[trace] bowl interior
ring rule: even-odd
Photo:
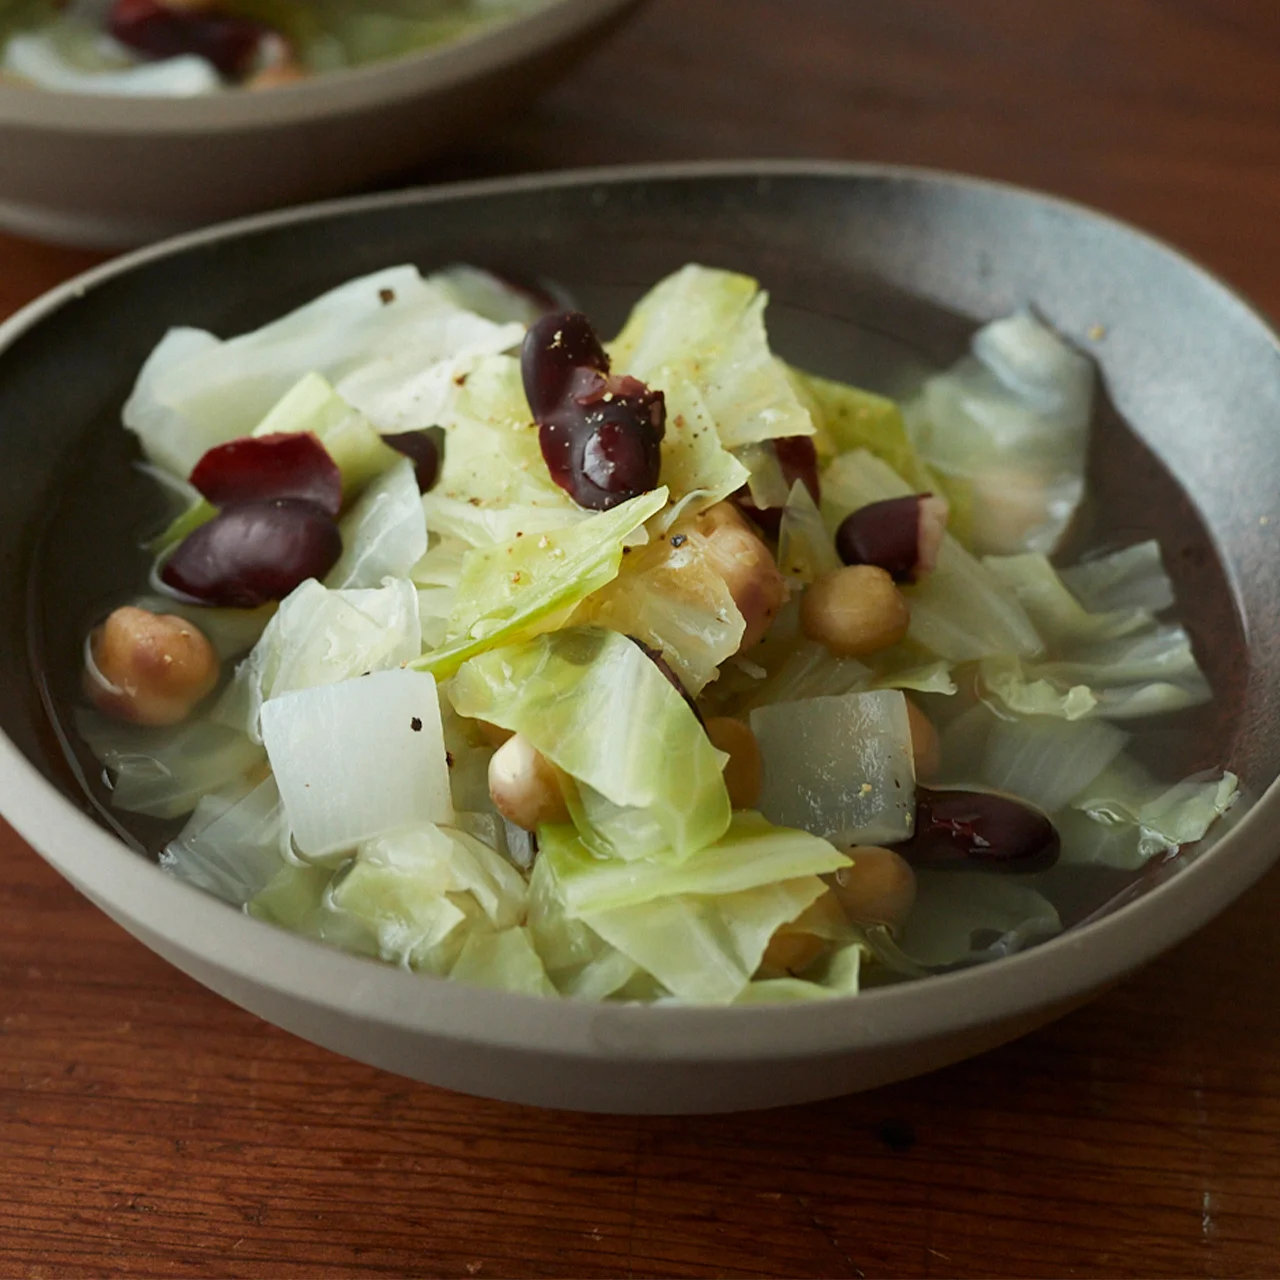
[[[1100,363],[1105,388],[1090,458],[1090,501],[1073,539],[1081,547],[1159,537],[1198,656],[1217,694],[1210,707],[1168,718],[1162,733],[1141,745],[1165,777],[1226,765],[1240,775],[1247,796],[1259,796],[1280,773],[1280,734],[1273,693],[1280,670],[1271,549],[1280,526],[1280,498],[1272,481],[1280,461],[1280,352],[1265,325],[1218,283],[1157,243],[1114,223],[1061,203],[994,186],[895,171],[787,172],[764,175],[715,174],[532,181],[374,200],[258,222],[234,235],[202,236],[100,279],[0,350],[0,703],[0,726],[62,794],[143,852],[154,851],[170,828],[111,814],[94,763],[68,732],[82,635],[103,608],[138,587],[148,563],[129,543],[160,515],[153,485],[132,470],[133,440],[119,428],[120,409],[142,360],[171,324],[191,324],[226,336],[256,326],[351,276],[407,260],[427,270],[461,260],[562,285],[608,332],[651,282],[689,260],[750,272],[771,290],[770,336],[781,355],[809,369],[893,393],[920,370],[953,360],[976,323],[1028,302]],[[1110,909],[1147,892],[1182,864],[1177,860],[1137,878],[1119,877],[1085,889],[1067,922],[1078,922],[1108,896]]]

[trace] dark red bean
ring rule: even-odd
[[[947,504],[928,493],[884,500],[860,508],[844,518],[837,530],[835,542],[837,552],[846,565],[872,565],[885,569],[898,583],[911,583],[932,570],[946,525]]]
[[[336,517],[342,504],[342,483],[339,468],[315,435],[308,433],[284,433],[237,439],[206,451],[191,474],[190,482],[213,506],[224,507],[283,498],[308,502]]]
[[[196,55],[207,60],[225,77],[238,80],[249,74],[269,28],[254,20],[213,10],[185,10],[168,7],[154,0],[116,0],[108,16],[108,29],[115,39],[148,59],[164,59],[184,55]]]
[[[416,478],[420,493],[428,493],[437,482],[443,450],[444,432],[442,428],[435,427],[413,431],[387,434],[381,437],[385,443],[414,462]]]
[[[916,790],[916,826],[911,840],[893,846],[915,869],[981,869],[1008,872],[1029,873],[1043,871],[1056,864],[1060,850],[1059,835],[1049,818],[1039,811],[1007,796],[987,792]]]
[[[307,578],[323,578],[342,554],[342,540],[334,519],[324,510],[308,502],[282,499],[232,506],[187,536],[163,565],[160,579],[174,590],[208,605],[249,608],[282,599]]]
[[[528,330],[522,346],[521,368],[525,393],[535,418],[540,423],[560,406],[569,394],[574,375],[580,368],[607,374],[610,368],[609,359],[587,317],[579,312],[559,312],[545,315]]]
[[[789,493],[796,480],[802,480],[815,502],[821,501],[816,448],[811,437],[795,436],[775,439],[771,443]],[[744,514],[766,533],[776,538],[780,529],[782,508],[758,508],[752,498],[749,489],[744,488],[734,495],[735,501]]]
[[[665,403],[661,392],[652,390],[634,378],[608,375],[608,359],[588,321],[579,313],[562,313],[543,318],[528,331],[522,351],[522,372],[526,394],[537,421],[541,451],[553,480],[583,507],[604,510],[657,486],[660,470],[660,445],[665,429]]]

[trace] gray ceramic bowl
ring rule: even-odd
[[[1221,284],[1166,247],[1112,220],[1050,198],[962,178],[872,167],[773,164],[611,172],[529,178],[366,199],[270,216],[178,240],[110,264],[50,294],[0,329],[0,719],[0,808],[55,867],[133,934],[209,987],[301,1036],[393,1071],[468,1092],[569,1108],[658,1112],[726,1110],[796,1102],[875,1086],[980,1052],[1059,1016],[1188,935],[1249,886],[1277,857],[1280,656],[1275,545],[1280,529],[1280,346],[1264,322]],[[119,408],[140,362],[170,323],[194,323],[227,333],[252,326],[351,275],[405,259],[430,267],[462,259],[560,280],[609,325],[649,282],[690,259],[754,272],[772,289],[771,329],[784,352],[834,376],[875,376],[876,351],[900,343],[932,360],[954,355],[971,324],[1032,300],[1058,328],[1097,354],[1111,403],[1102,413],[1093,454],[1093,536],[1138,525],[1162,538],[1201,657],[1219,694],[1214,711],[1169,736],[1170,768],[1226,763],[1241,775],[1251,801],[1235,807],[1217,843],[1144,879],[1105,910],[1046,945],[991,965],[819,1005],[730,1009],[616,1007],[545,1001],[432,980],[329,950],[252,920],[168,877],[109,830],[62,757],[29,665],[28,624],[45,625],[67,605],[68,583],[29,577],[30,549],[54,488],[95,433],[117,433]],[[77,636],[55,634],[50,643],[73,654]]]
[[[186,99],[89,97],[0,84],[0,227],[50,240],[112,248],[138,244],[228,218],[342,193],[414,164],[486,126],[547,88],[601,39],[640,0],[551,0],[530,14],[451,43],[386,62],[323,75],[287,88]]]

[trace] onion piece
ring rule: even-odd
[[[759,808],[764,815],[779,826],[799,828],[843,846],[858,844],[890,844],[910,837],[914,819],[914,765],[905,699],[899,691],[880,690],[756,707],[749,718],[764,760],[764,787]]]
[[[429,674],[407,670],[395,670],[281,695],[262,707],[262,736],[296,844],[302,853],[316,858],[350,849],[379,835],[429,822],[449,824],[453,818],[447,762],[435,682]]]

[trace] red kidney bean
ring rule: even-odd
[[[281,499],[294,499],[311,503],[336,518],[342,504],[342,484],[339,468],[313,433],[282,433],[256,437],[240,438],[208,450],[198,462],[190,477],[192,485],[213,505],[223,507]]]
[[[560,406],[569,394],[574,375],[583,368],[607,375],[610,367],[609,359],[587,317],[579,312],[558,312],[545,315],[528,330],[522,346],[521,365],[524,389],[535,419],[540,423]]]
[[[796,480],[802,480],[816,503],[820,500],[817,453],[812,438],[805,436],[776,438],[771,443],[789,493]],[[744,514],[766,533],[776,538],[780,529],[782,508],[758,508],[746,487],[734,494],[734,500]]]
[[[944,501],[926,493],[884,500],[860,508],[846,517],[837,529],[835,541],[837,553],[846,565],[870,564],[885,569],[898,583],[912,583],[933,569],[946,525],[947,507]]]
[[[154,0],[116,0],[108,16],[108,30],[115,39],[148,59],[163,59],[184,55],[196,55],[210,62],[220,74],[231,79],[241,79],[251,71],[263,39],[271,29],[254,20],[213,10],[188,10],[169,7]]]
[[[278,499],[232,506],[187,536],[164,564],[159,575],[167,586],[204,604],[252,609],[273,600],[281,600],[308,577],[323,578],[341,556],[342,542],[336,523],[328,512],[311,503],[292,499]]]
[[[1060,840],[1054,825],[1042,812],[1011,798],[997,793],[935,790],[916,788],[916,821],[912,839],[892,847],[915,868],[946,870],[970,868],[1007,872],[1030,873],[1048,869],[1056,863],[1060,852]]]
[[[660,467],[660,443],[665,430],[665,403],[662,394],[627,376],[609,376],[609,360],[588,321],[579,313],[561,313],[540,319],[527,333],[522,352],[522,372],[526,394],[537,421],[541,451],[553,480],[586,509],[605,510],[658,485]]]
[[[416,478],[420,493],[427,493],[433,488],[438,479],[443,450],[444,432],[442,428],[434,427],[425,429],[382,435],[382,441],[414,462]]]

